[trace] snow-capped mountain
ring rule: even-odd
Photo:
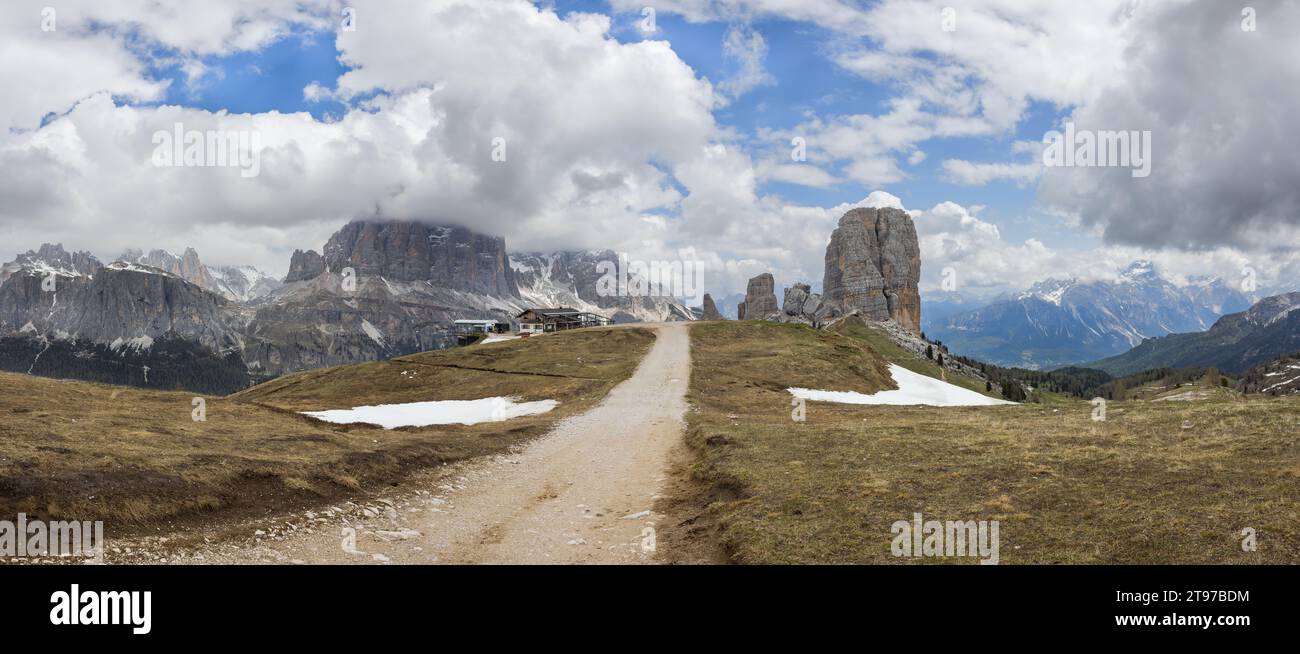
[[[658,322],[694,319],[694,314],[682,300],[664,294],[664,289],[651,288],[648,297],[604,296],[598,293],[597,282],[604,274],[598,266],[603,262],[619,263],[618,255],[611,250],[589,250],[548,253],[510,253],[510,263],[521,298],[526,306],[567,307],[611,317],[617,322]]]
[[[53,275],[67,277],[93,276],[103,265],[98,259],[88,252],[67,252],[60,244],[42,244],[39,249],[18,255],[15,260],[0,266],[0,285],[16,273],[23,272],[31,276],[43,276]]]
[[[127,250],[117,260],[143,265],[162,270],[236,302],[247,302],[266,295],[281,284],[278,280],[250,266],[229,266],[213,268],[204,265],[194,248],[186,248],[182,255],[177,255],[162,249],[151,250],[147,254],[140,250]]]
[[[1300,292],[1267,297],[1244,311],[1223,316],[1207,331],[1172,334],[1147,340],[1123,354],[1087,364],[1115,375],[1123,375],[1151,368],[1170,367],[1215,367],[1227,373],[1239,373],[1283,355],[1300,351]]]
[[[509,254],[503,237],[475,233],[467,228],[401,221],[365,220],[345,224],[320,251],[295,251],[284,283],[248,266],[207,267],[192,247],[178,255],[162,250],[130,250],[106,266],[86,252],[68,253],[59,245],[45,245],[0,267],[0,351],[13,354],[5,369],[56,375],[87,375],[96,380],[143,385],[184,382],[194,388],[234,390],[253,379],[309,368],[366,361],[455,345],[454,319],[489,318],[508,322],[528,307],[570,307],[603,315],[621,322],[691,320],[695,315],[683,302],[651,287],[649,296],[601,296],[596,284],[606,273],[600,262],[619,262],[614,251]],[[179,361],[203,373],[144,376],[144,368],[182,371]]]
[[[232,299],[242,302],[248,302],[265,296],[281,286],[282,282],[276,278],[251,266],[242,265],[240,266],[222,266],[209,269],[213,275],[223,294]]]
[[[952,351],[1001,365],[1047,369],[1117,355],[1141,343],[1144,339],[1173,333],[1206,331],[1220,316],[1249,308],[1252,299],[1218,278],[1198,278],[1180,286],[1162,277],[1151,262],[1138,260],[1122,271],[1115,281],[1043,280],[1015,297],[952,316],[946,322],[931,327],[927,335],[944,342]]]

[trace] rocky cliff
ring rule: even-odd
[[[519,293],[503,238],[479,234],[462,227],[427,225],[418,222],[380,221],[352,221],[334,234],[325,246],[322,254],[327,271],[339,272],[346,267],[354,269],[358,277],[373,276],[393,281],[420,281],[441,288],[499,297],[518,297]]]
[[[6,366],[64,375],[68,366],[95,370],[96,380],[144,380],[146,366],[160,372],[163,355],[172,369],[182,370],[181,360],[216,362],[200,375],[219,388],[231,383],[229,354],[237,354],[254,379],[316,367],[373,360],[455,345],[454,319],[485,318],[509,321],[527,306],[570,306],[624,321],[692,320],[695,316],[683,302],[654,287],[644,296],[599,293],[597,283],[606,273],[597,264],[619,261],[615,252],[601,250],[509,255],[501,238],[477,234],[465,228],[390,221],[355,221],[344,226],[327,241],[321,255],[312,250],[294,252],[283,284],[247,266],[208,269],[192,248],[179,257],[162,250],[126,252],[123,259],[105,267],[87,253],[71,253],[49,244],[0,268],[0,338],[12,338]],[[175,345],[151,354],[156,342],[192,342],[192,351]],[[155,378],[194,384],[192,378],[155,374]],[[56,360],[34,365],[41,354],[53,352]],[[116,366],[125,366],[121,376],[104,376]],[[23,366],[28,352],[34,359]]]
[[[88,252],[81,251],[68,253],[60,244],[51,244],[45,243],[38,250],[26,252],[17,256],[15,260],[0,266],[0,285],[16,272],[25,271],[33,275],[54,275],[66,277],[92,276],[104,266],[98,259]]]
[[[702,320],[725,320],[724,316],[719,312],[715,303],[711,295],[707,293],[703,296],[702,316]]]
[[[227,299],[240,302],[248,301],[264,295],[280,284],[267,275],[250,266],[230,266],[214,269],[204,265],[195,248],[188,248],[179,256],[165,250],[153,249],[146,254],[140,249],[127,250],[117,260],[158,269],[190,282],[210,292],[221,295]]]
[[[744,320],[759,320],[775,318],[780,312],[774,290],[774,277],[769,273],[763,273],[752,278],[748,282],[746,296],[744,303]]]
[[[182,255],[175,255],[165,250],[155,249],[144,254],[139,250],[127,250],[117,260],[144,265],[161,270],[183,279],[211,292],[223,294],[223,289],[208,269],[201,261],[197,252],[192,248],[186,248]]]
[[[57,276],[52,290],[38,269],[26,269],[15,273],[0,286],[0,333],[23,333],[46,338],[78,338],[105,344],[145,344],[169,334],[189,339],[217,351],[240,346],[241,319],[224,298],[176,276],[154,268],[123,262],[116,262],[102,268],[94,275]]]
[[[786,320],[798,321],[816,325],[824,321],[830,314],[820,294],[812,293],[809,285],[804,283],[797,283],[785,290],[782,308],[782,312]]]
[[[856,310],[869,319],[878,320],[891,319],[913,333],[920,333],[920,298],[918,288],[920,269],[919,247],[915,227],[909,215],[902,210],[891,208],[855,208],[845,214],[834,231],[826,251],[822,301],[829,316],[843,315]]]
[[[284,280],[287,283],[310,280],[324,273],[325,269],[324,258],[314,250],[295,250],[291,257],[289,271]]]

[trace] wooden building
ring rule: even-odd
[[[613,320],[600,315],[569,308],[529,308],[516,316],[521,334],[547,333],[579,328],[609,325]]]

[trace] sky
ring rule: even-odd
[[[1206,275],[1238,280],[1246,270],[1263,285],[1293,290],[1300,281],[1300,151],[1300,2],[1095,1],[757,0],[410,0],[233,0],[205,3],[18,1],[0,19],[0,258],[55,241],[110,261],[127,248],[196,249],[208,265],[250,264],[283,275],[293,249],[318,249],[347,220],[374,217],[460,224],[505,238],[512,251],[612,248],[642,261],[700,261],[706,289],[719,296],[743,290],[748,277],[770,270],[779,288],[803,281],[820,290],[826,244],[841,214],[855,206],[899,206],[912,213],[921,240],[923,293],[935,293],[948,278],[962,296],[988,297],[1050,278],[1109,279],[1135,259],[1150,259],[1175,282]],[[1078,134],[1132,133],[1149,165],[1045,166],[1044,149],[1069,122]],[[158,154],[178,124],[184,133],[244,136],[257,158],[254,166],[198,166]]]

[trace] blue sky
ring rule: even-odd
[[[1097,240],[1063,228],[1057,219],[1034,210],[1034,186],[1001,179],[978,187],[951,183],[942,175],[941,162],[950,158],[983,161],[1009,160],[1010,145],[1017,140],[1037,140],[1061,121],[1063,112],[1044,102],[1032,106],[1014,132],[995,137],[932,139],[921,144],[928,157],[918,165],[905,167],[908,179],[876,188],[847,180],[830,188],[816,188],[780,181],[766,181],[759,190],[793,203],[827,207],[860,200],[873,190],[884,190],[900,197],[908,208],[925,209],[944,201],[982,208],[980,217],[999,226],[1006,238],[1017,241],[1033,237],[1052,247],[1083,248],[1096,246]],[[834,63],[829,45],[838,36],[810,23],[771,18],[752,22],[750,27],[761,35],[768,48],[763,66],[776,82],[753,89],[713,114],[720,124],[747,136],[750,144],[761,129],[792,130],[811,115],[824,116],[883,113],[898,90],[857,76]],[[154,65],[152,75],[171,82],[163,99],[152,104],[171,104],[232,113],[307,112],[320,120],[334,120],[349,108],[332,98],[315,102],[305,100],[301,89],[314,82],[329,88],[348,68],[340,63],[333,30],[311,31],[299,29],[259,50],[200,58],[207,70],[193,85],[179,64]],[[556,13],[593,12],[612,16],[611,36],[625,43],[650,38],[669,41],[675,53],[700,76],[717,83],[736,73],[740,64],[724,55],[723,42],[730,25],[724,21],[692,23],[670,12],[655,16],[659,32],[649,38],[637,29],[640,13],[615,13],[604,1],[555,2]],[[170,52],[153,51],[154,61],[168,61]]]
[[[977,0],[659,0],[654,33],[642,34],[641,0],[403,0],[349,0],[358,13],[357,31],[340,33],[338,0],[201,4],[185,13],[161,11],[151,0],[112,0],[61,9],[58,32],[44,32],[17,18],[0,26],[11,56],[0,62],[0,83],[17,91],[0,100],[0,228],[19,249],[54,240],[110,258],[126,247],[199,248],[206,262],[255,265],[282,273],[293,249],[319,247],[344,222],[361,216],[451,222],[505,237],[512,248],[534,250],[611,248],[652,257],[675,256],[688,247],[711,264],[718,292],[742,290],[750,277],[769,270],[780,285],[821,279],[826,240],[845,208],[865,201],[905,204],[916,220],[923,256],[922,289],[934,288],[944,267],[957,268],[972,294],[1022,289],[1046,277],[1106,277],[1140,257],[1176,276],[1236,276],[1248,265],[1272,283],[1300,278],[1300,255],[1285,246],[1300,234],[1300,197],[1293,192],[1300,131],[1277,128],[1300,102],[1294,35],[1300,28],[1300,12],[1265,12],[1258,33],[1242,30],[1238,14],[1217,3],[1044,2],[996,3]],[[264,174],[248,181],[216,170],[160,170],[150,162],[151,136],[179,121],[199,128],[256,132],[266,137]],[[1042,166],[1037,156],[1043,137],[1068,119],[1100,130],[1155,130],[1155,172],[1141,181],[1114,167],[1085,169]],[[500,166],[483,155],[498,132],[513,134],[517,166]],[[807,137],[808,162],[790,161],[791,137]],[[955,30],[941,26],[941,11],[958,6]],[[326,91],[318,102],[303,98],[312,83]]]

